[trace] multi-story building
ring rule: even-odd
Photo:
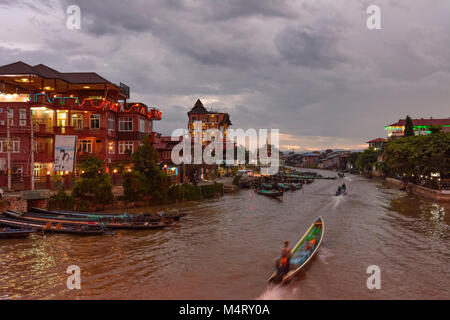
[[[426,119],[412,119],[414,132],[417,135],[425,135],[430,133],[429,128],[431,126],[441,126],[444,132],[450,132],[450,118],[442,119],[432,119],[434,118]],[[401,119],[397,122],[392,124],[385,127],[388,133],[388,138],[395,138],[404,136],[405,126],[405,120]]]
[[[204,106],[202,102],[198,99],[194,106],[188,113],[188,128],[191,135],[193,138],[195,135],[195,122],[201,122],[202,140],[204,144],[215,139],[215,136],[206,137],[207,130],[211,129],[220,131],[225,140],[227,134],[227,130],[232,124],[228,113],[217,112],[212,110],[208,111]]]
[[[142,103],[128,103],[129,88],[123,84],[117,85],[107,80],[94,72],[62,73],[43,65],[31,66],[23,62],[18,62],[0,67],[0,186],[5,185],[5,177],[10,169],[15,180],[25,177],[64,174],[53,170],[55,143],[55,135],[77,136],[76,157],[77,162],[92,154],[104,161],[107,171],[112,170],[117,163],[126,158],[128,151],[134,151],[144,135],[152,135],[154,120],[161,120],[161,111],[155,108],[150,108]]]

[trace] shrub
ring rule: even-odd
[[[48,201],[48,209],[51,210],[56,210],[54,209],[63,210],[73,210],[74,208],[75,200],[72,196],[67,194],[63,189],[60,189],[57,193],[51,196]]]

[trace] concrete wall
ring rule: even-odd
[[[440,201],[450,202],[450,191],[448,190],[440,190],[442,191],[432,189],[409,183],[407,186],[407,190],[413,193],[413,194],[421,196],[426,198],[435,200]]]
[[[417,185],[412,183],[408,183],[406,187],[407,191],[411,192],[411,193],[425,198],[434,200],[439,201],[450,202],[450,190],[436,190]],[[403,182],[399,180],[391,178],[386,178],[385,181],[389,184],[395,187],[400,188],[404,186]]]

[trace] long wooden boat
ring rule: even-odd
[[[121,220],[99,221],[95,221],[78,217],[79,218],[61,217],[48,215],[42,216],[37,215],[30,213],[26,213],[8,210],[3,213],[10,217],[20,220],[33,221],[45,223],[60,223],[77,225],[92,226],[97,226],[101,228],[112,229],[159,229],[167,227],[173,224],[169,220],[165,221],[161,220],[157,222],[145,221],[132,221],[130,222]]]
[[[6,217],[0,215],[0,224],[13,227],[33,228],[44,232],[61,233],[65,233],[85,235],[104,235],[107,231],[103,228],[98,227],[100,226],[90,226],[78,224],[73,224],[59,223],[32,221],[22,220]]]
[[[302,184],[300,183],[291,183],[291,189],[294,190],[300,190],[302,188]]]
[[[186,216],[187,214],[182,212],[178,212],[174,214],[165,212],[153,214],[152,213],[136,214],[131,214],[123,213],[125,214],[103,213],[99,214],[88,212],[73,212],[53,210],[53,211],[40,208],[33,207],[28,211],[31,213],[39,214],[43,216],[50,215],[61,217],[82,218],[92,220],[104,221],[109,220],[122,220],[133,221],[134,219],[138,221],[150,221],[154,222],[159,221],[162,219],[171,219],[177,222],[181,218]]]
[[[0,226],[0,238],[24,238],[37,231],[36,230],[36,229],[31,228],[11,227],[12,226],[4,227]]]
[[[314,223],[309,228],[292,250],[291,249],[290,268],[286,275],[279,275],[278,269],[271,275],[268,280],[269,283],[282,284],[286,284],[300,273],[305,266],[309,263],[319,249],[323,239],[324,233],[324,223],[322,217],[318,217]]]
[[[277,189],[281,190],[286,191],[290,190],[290,186],[286,184],[282,183],[277,183],[276,186]]]
[[[270,197],[278,197],[283,195],[283,191],[273,190],[259,189],[258,188],[256,192],[261,195],[264,195]]]

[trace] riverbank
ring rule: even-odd
[[[383,179],[386,183],[399,189],[407,188],[405,189],[415,195],[420,196],[432,200],[444,202],[450,202],[450,190],[436,190],[428,188],[411,183],[407,183],[406,185],[401,181],[397,179],[387,177],[387,178]]]

